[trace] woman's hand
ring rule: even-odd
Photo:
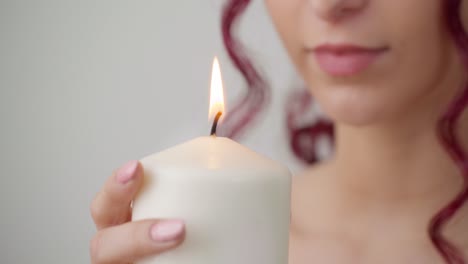
[[[131,218],[131,202],[142,184],[143,176],[143,169],[141,164],[137,161],[131,161],[113,173],[113,174],[106,182],[104,186],[94,199],[91,206],[91,214],[98,231],[95,235],[90,244],[91,263],[96,264],[108,264],[131,263],[144,257],[161,253],[177,246],[183,242],[185,235],[185,226],[182,220],[175,219],[171,220],[155,219],[151,219],[134,222],[130,222]]]

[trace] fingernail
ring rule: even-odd
[[[152,226],[150,232],[151,237],[154,241],[159,242],[165,242],[174,240],[183,233],[184,229],[184,221],[180,220],[162,220]]]
[[[128,182],[135,177],[135,172],[138,166],[138,161],[130,161],[120,168],[117,172],[117,181],[122,184],[124,184]]]

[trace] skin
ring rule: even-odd
[[[326,163],[310,168],[294,179],[290,252],[290,264],[325,263],[444,263],[428,239],[427,227],[432,216],[460,190],[462,183],[459,171],[439,144],[435,134],[436,121],[455,95],[465,75],[457,51],[440,18],[440,0],[287,0],[265,0],[266,5],[274,24],[293,63],[308,85],[309,89],[320,106],[336,124],[336,145],[334,157]],[[321,44],[343,42],[368,47],[384,47],[388,49],[379,59],[363,72],[352,76],[333,76],[321,70],[309,49]],[[444,233],[462,250],[468,253],[467,210],[465,206]],[[467,147],[467,118],[465,114],[460,128],[463,144]]]
[[[432,216],[460,190],[462,183],[459,171],[438,142],[435,133],[435,122],[456,93],[466,75],[460,63],[457,51],[440,18],[440,0],[264,0],[268,11],[289,56],[322,109],[335,122],[336,136],[335,155],[328,161],[308,168],[293,179],[289,264],[330,263],[334,264],[355,263],[365,264],[408,263],[445,263],[431,244],[426,229]],[[134,170],[129,170],[128,165],[116,171],[108,180],[91,205],[91,213],[98,230],[90,245],[92,263],[130,263],[149,255],[156,255],[180,245],[186,236],[183,228],[173,235],[171,240],[158,242],[150,238],[151,228],[162,220],[154,219],[129,223],[131,212],[130,203],[141,184],[142,170],[140,163],[133,161]],[[366,70],[352,76],[340,77],[330,75],[321,70],[308,49],[320,44],[343,42],[372,47],[386,47],[387,51]],[[468,256],[468,209],[465,205],[445,229],[443,234]],[[461,118],[459,134],[464,147],[468,148],[468,114]],[[468,10],[463,3],[462,17],[468,21]],[[123,183],[121,177],[130,179]]]

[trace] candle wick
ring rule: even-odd
[[[211,133],[210,135],[215,136],[216,134],[218,122],[222,114],[222,112],[218,112],[215,118],[212,126]]]

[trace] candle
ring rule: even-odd
[[[184,243],[172,250],[139,262],[143,264],[288,264],[288,252],[290,208],[291,174],[287,168],[227,138],[215,136],[216,122],[221,121],[224,111],[224,103],[220,68],[215,57],[212,76],[210,108],[210,117],[215,119],[211,135],[195,139],[141,159],[144,170],[144,184],[133,204],[133,221],[149,218],[180,218],[186,221],[186,237]]]

